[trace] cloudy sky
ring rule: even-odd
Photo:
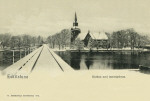
[[[76,10],[79,24],[79,26],[84,34],[86,32],[89,30],[92,32],[96,32],[103,31],[111,32],[116,30],[130,28],[135,28],[136,31],[141,33],[142,34],[150,34],[150,1],[148,0],[0,0],[0,33],[4,33],[9,32],[15,34],[22,34],[26,33],[30,34],[47,36],[53,34],[54,34],[65,28],[71,28],[74,18],[74,14]]]

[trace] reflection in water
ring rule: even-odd
[[[85,59],[85,63],[87,67],[87,69],[90,69],[90,65],[92,68],[93,62],[90,58],[91,56],[91,54],[88,54],[87,58]]]
[[[149,74],[150,76],[150,70],[140,70],[139,72],[146,74]]]
[[[12,65],[13,61],[13,52],[11,51],[4,51],[2,52],[1,50],[0,55],[0,71],[5,69],[7,67],[11,65]],[[20,52],[19,51],[15,51],[14,54],[14,60],[15,58],[14,62],[18,61],[20,58]],[[25,52],[23,50],[21,53],[21,57],[24,57],[25,56]],[[26,54],[27,54],[27,53],[26,52]]]
[[[76,69],[79,70],[80,68],[80,64],[81,60],[80,57],[81,59],[81,54],[79,53],[80,54],[71,53],[70,55],[70,59],[66,57],[66,58],[70,60],[70,65],[76,66]]]
[[[145,65],[150,66],[150,52],[118,52],[92,52],[94,53],[86,52],[81,52],[83,53],[75,52],[71,52],[67,51],[65,52],[56,52],[59,56],[76,70],[87,69],[136,69],[140,66],[138,65]]]
[[[149,66],[150,68],[150,52],[115,52],[92,52],[94,53],[86,52],[81,52],[83,53],[75,52],[66,51],[64,52],[56,52],[58,55],[72,67],[76,70],[83,70],[88,69],[86,70],[95,69],[136,69],[140,66],[139,65]],[[0,70],[2,70],[6,68],[7,67],[12,64],[12,52],[10,51],[6,51],[4,52],[0,52]],[[19,60],[20,56],[19,57],[19,52],[15,52],[15,62]],[[150,71],[140,71],[141,73],[145,73],[149,74],[150,72]],[[23,51],[22,53],[22,57],[24,57],[25,53]]]

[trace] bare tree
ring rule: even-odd
[[[47,40],[49,44],[50,44],[52,48],[56,48],[55,47],[56,44],[59,48],[60,50],[61,48],[64,49],[64,47],[71,45],[70,44],[70,42],[71,34],[69,29],[62,29],[64,30],[60,30],[62,31],[60,32],[48,37]]]
[[[80,53],[80,50],[84,48],[84,42],[82,41],[78,38],[75,40],[75,44],[77,51],[78,49]]]
[[[0,41],[1,39],[2,48],[9,47],[10,43],[11,35],[8,33],[4,34],[1,34],[1,38]]]

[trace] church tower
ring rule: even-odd
[[[74,27],[76,28],[78,25],[76,12],[75,13],[75,17],[74,21],[73,26]]]
[[[75,18],[73,23],[73,27],[71,29],[71,44],[73,45],[75,40],[81,31],[78,27],[77,16],[76,12],[75,11]]]

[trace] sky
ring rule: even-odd
[[[111,32],[122,29],[133,28],[138,32],[142,34],[150,35],[150,1],[148,0],[0,0],[0,33],[11,33],[16,35],[23,34],[39,35],[46,36],[52,35],[66,28],[69,29],[71,28],[74,20],[74,15],[76,11],[77,15],[79,25],[80,30],[81,28],[81,33],[85,33],[89,30],[92,32],[101,32],[99,31]]]

